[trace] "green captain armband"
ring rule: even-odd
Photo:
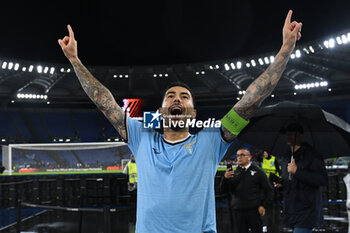
[[[236,135],[238,135],[244,128],[249,122],[249,119],[248,121],[239,116],[232,108],[221,120],[222,125],[229,131],[233,134]]]

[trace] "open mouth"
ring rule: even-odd
[[[183,114],[183,110],[181,106],[174,106],[170,108],[170,114],[174,116],[178,116]]]

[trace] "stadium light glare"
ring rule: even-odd
[[[295,97],[297,94],[296,92],[293,93]]]
[[[234,70],[236,69],[235,64],[234,63],[230,63],[231,68]]]
[[[157,74],[153,74],[153,77],[157,77]]]
[[[67,70],[68,73],[72,71],[71,70],[69,67]]]
[[[313,47],[311,46],[309,46],[309,50],[313,53],[315,52]]]
[[[55,70],[55,67],[51,67],[50,70],[50,74],[54,74]]]
[[[240,98],[238,97],[235,99],[240,100]]]
[[[329,48],[334,48],[335,46],[335,41],[332,37],[329,41]]]
[[[128,78],[130,76],[126,75],[125,74],[125,78]]]
[[[212,71],[213,67],[211,64],[209,67]]]
[[[331,92],[332,90],[333,89],[329,88],[328,91]]]
[[[42,73],[42,66],[40,65],[37,66],[37,71],[38,73]]]
[[[16,72],[19,68],[19,64],[17,62],[14,67],[14,69]]]
[[[31,72],[33,71],[34,67],[33,65],[30,65],[28,71]]]
[[[199,72],[197,70],[196,75],[199,75]]]
[[[256,65],[255,59],[254,61],[252,58],[251,63],[254,68]]]
[[[168,77],[168,74],[166,72],[165,77]],[[202,71],[202,74],[204,74],[204,71]]]
[[[270,56],[270,63],[273,63],[275,59],[275,57],[274,56]]]
[[[27,68],[26,67],[22,67],[22,71],[25,72]]]
[[[13,100],[11,100],[11,103],[15,103],[15,101]]]
[[[295,59],[295,54],[293,52],[290,56],[291,59]]]
[[[220,68],[219,65],[216,65],[215,68],[218,69]]]
[[[47,105],[51,104],[50,103],[50,101],[47,101]]]
[[[342,44],[342,41],[339,35],[338,37],[337,35],[336,40],[339,46],[340,45]]]
[[[261,57],[260,59],[259,57],[258,61],[260,65],[263,65],[264,63]]]
[[[61,72],[63,73],[64,72],[64,68],[61,68],[60,71]]]
[[[49,68],[47,67],[44,68],[44,73],[46,74],[49,70]]]
[[[228,64],[226,62],[224,65],[226,71],[230,70],[230,68]]]
[[[264,60],[265,64],[269,64],[270,62],[268,58],[269,57],[264,57]]]
[[[2,63],[2,69],[6,69],[7,66],[7,62],[6,61]]]
[[[9,62],[8,65],[8,69],[11,70],[12,70],[14,64],[11,62]]]
[[[275,96],[276,95],[272,94],[271,97],[274,98]]]
[[[344,44],[348,43],[348,40],[345,34],[344,33],[341,37],[343,45]]]
[[[300,50],[296,50],[295,53],[296,58],[300,58],[301,56],[301,54]]]
[[[236,63],[237,69],[241,69],[242,65],[243,64],[239,61]]]
[[[201,74],[205,74],[205,71],[201,71]]]
[[[323,42],[324,46],[327,48],[329,48],[329,41],[327,40]]]
[[[246,63],[246,67],[250,68],[248,67],[250,67],[250,63]]]

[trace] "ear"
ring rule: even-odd
[[[195,110],[194,108],[191,116],[192,119],[196,118],[197,112],[196,108]]]

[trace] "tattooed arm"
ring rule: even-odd
[[[125,115],[122,109],[116,102],[113,96],[109,90],[104,86],[95,78],[93,76],[81,62],[78,57],[77,52],[77,42],[74,37],[74,34],[69,24],[68,26],[69,36],[65,36],[62,40],[58,40],[58,44],[59,43],[65,55],[71,63],[80,82],[84,90],[89,97],[108,119],[114,127],[125,140],[127,139],[125,124]]]
[[[233,108],[238,115],[247,120],[250,119],[254,112],[261,104],[264,99],[271,94],[273,90],[277,84],[286,66],[289,59],[290,55],[294,49],[296,41],[300,39],[301,35],[300,33],[302,24],[295,21],[291,22],[292,11],[290,10],[285,20],[283,31],[283,44],[279,52],[276,56],[274,61],[247,89],[245,94],[240,101],[235,104]],[[227,141],[233,141],[236,136],[224,128],[223,133],[223,138]]]

